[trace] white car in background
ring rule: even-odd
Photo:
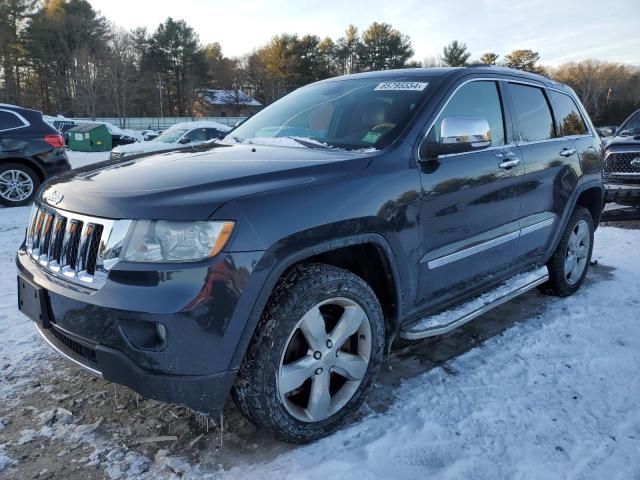
[[[172,151],[213,140],[223,138],[232,128],[220,123],[209,121],[194,121],[175,124],[165,131],[155,139],[148,141],[119,146],[113,149],[110,156],[111,159],[116,159],[128,156],[154,152]]]

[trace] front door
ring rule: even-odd
[[[437,159],[421,163],[422,201],[420,218],[421,252],[418,308],[430,307],[446,303],[455,297],[503,278],[510,273],[519,234],[520,186],[523,171],[517,148],[507,140],[502,100],[497,81],[475,80],[460,86],[445,106],[427,135],[427,141],[438,141],[442,119],[449,117],[479,117],[488,120],[491,133],[491,146],[483,150],[442,156]]]

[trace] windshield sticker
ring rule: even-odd
[[[375,87],[374,90],[393,91],[423,91],[427,86],[429,82],[382,82]]]
[[[376,142],[380,137],[382,133],[370,131],[362,138],[362,142],[370,143],[372,144]]]

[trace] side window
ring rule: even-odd
[[[17,116],[10,112],[4,111],[0,111],[0,131],[9,130],[25,126],[24,122]]]
[[[555,133],[552,115],[544,93],[541,88],[518,84],[509,84],[509,90],[513,105],[515,138],[522,142],[528,142],[546,140],[554,137]]]
[[[587,127],[579,110],[573,99],[568,95],[550,90],[550,97],[556,120],[559,136],[583,135],[588,133]]]
[[[218,139],[223,137],[223,135],[218,130],[211,128],[207,128],[206,130],[206,134],[207,140]]]
[[[189,139],[194,142],[206,141],[206,134],[204,129],[200,128],[201,129],[196,129],[189,132],[189,133],[184,137]]]
[[[435,142],[439,141],[441,124],[445,117],[479,117],[488,121],[490,129],[492,146],[505,145],[505,132],[501,101],[496,82],[488,81],[475,81],[464,85],[455,93],[437,119],[429,133],[427,138],[431,141]]]

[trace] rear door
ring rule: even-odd
[[[580,109],[572,96],[563,92],[549,89],[548,91],[554,113],[557,129],[558,136],[563,137],[570,141],[577,152],[583,172],[587,174],[600,172],[602,165],[602,142],[599,137],[590,130]]]
[[[519,233],[518,217],[520,208],[519,193],[523,170],[515,146],[509,143],[510,133],[505,122],[501,92],[498,81],[474,80],[459,87],[452,95],[427,134],[427,141],[438,142],[441,123],[446,117],[480,117],[488,121],[491,134],[491,146],[485,149],[459,154],[441,155],[438,159],[421,163],[422,198],[420,227],[422,246],[420,268],[419,305],[430,307],[448,302],[462,294],[475,290],[506,276],[513,262]]]
[[[557,134],[547,92],[543,86],[508,81],[507,88],[514,129],[514,137],[524,164],[524,173],[520,220],[521,231],[516,257],[517,265],[532,265],[538,263],[548,250],[552,235],[560,221],[578,181],[579,175],[579,162],[576,150],[570,140]]]

